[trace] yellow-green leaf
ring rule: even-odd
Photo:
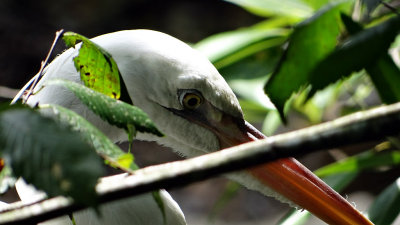
[[[79,50],[79,54],[73,59],[77,71],[80,72],[81,79],[87,87],[113,98],[118,99],[120,98],[120,73],[116,63],[108,52],[84,36],[71,32],[67,32],[63,34],[63,39],[68,47],[74,47],[78,41],[82,42]]]

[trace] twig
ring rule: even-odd
[[[380,0],[380,4],[381,4],[383,5],[394,13],[398,15],[399,17],[400,15],[400,14],[397,10],[397,9],[392,6],[391,5],[387,3],[382,0]]]
[[[28,99],[32,93],[38,81],[42,76],[43,71],[46,66],[53,51],[59,39],[63,33],[65,31],[62,29],[58,31],[57,31],[55,35],[55,38],[46,57],[44,61],[41,62],[41,66],[39,72],[26,84],[12,101],[11,104],[15,104],[23,95],[27,88],[30,86],[30,88],[26,96],[23,101],[24,104]]]
[[[400,134],[400,102],[392,105],[384,106],[343,117],[333,121],[288,133],[274,136],[259,141],[248,143],[199,157],[145,168],[138,170],[132,175],[127,177],[119,182],[101,182],[96,187],[101,203],[105,203],[111,201],[163,188],[169,188],[180,187],[193,182],[202,180],[225,173],[243,169],[285,157],[304,155],[315,151],[341,147],[364,142],[382,139],[387,136]],[[67,198],[57,197],[32,205],[1,213],[0,218],[0,224],[33,224],[79,210],[85,207],[75,204]]]

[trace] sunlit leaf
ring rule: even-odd
[[[368,215],[372,222],[373,222],[377,225],[383,225],[392,224],[397,217],[399,216],[400,212],[400,177],[394,183],[389,186],[381,193],[379,195],[374,201],[368,211]]]
[[[266,136],[270,136],[274,134],[280,125],[282,125],[282,123],[280,119],[279,114],[276,110],[273,110],[269,112],[268,113],[265,117],[262,127],[262,134],[263,132]]]
[[[267,17],[275,15],[282,15],[290,17],[301,18],[305,18],[311,15],[313,11],[312,7],[300,0],[265,0],[261,1],[255,0],[225,0],[238,5],[242,7],[255,15]]]
[[[275,28],[276,24],[284,23],[288,23],[288,21],[284,20],[279,21],[275,20],[273,21],[268,21],[257,24],[253,26],[232,31],[220,33],[209,37],[199,42],[195,45],[193,47],[205,54],[214,65],[219,69],[223,68],[235,62],[265,49],[281,45],[288,33],[288,29],[279,28]]]
[[[280,225],[301,225],[306,224],[311,215],[308,211],[304,210],[301,210],[293,209],[283,217],[277,224]]]
[[[154,124],[144,112],[139,108],[114,99],[108,97],[100,93],[87,88],[80,84],[65,80],[55,79],[57,80],[50,80],[44,85],[61,85],[66,87],[70,90],[86,105],[95,113],[105,120],[111,124],[129,131],[129,126],[133,125],[137,131],[141,132],[145,132],[154,134],[158,136],[162,136],[161,132],[156,128]]]
[[[243,112],[245,120],[251,122],[258,122],[264,119],[266,114],[267,113],[271,110],[267,109],[263,106],[254,101],[250,100],[243,99],[239,99],[239,102],[242,107]]]
[[[329,2],[335,2],[335,1],[335,0],[302,0],[302,1],[311,7],[315,10],[317,10],[321,8],[321,7],[325,5]],[[339,1],[341,0],[336,0],[336,1]]]
[[[385,87],[393,92],[396,96],[396,98],[400,97],[400,90],[397,88],[392,88],[390,84],[387,81],[391,79],[395,79],[395,81],[390,81],[394,85],[400,80],[396,70],[391,63],[387,64],[387,60],[383,59],[384,62],[376,64],[387,52],[390,45],[394,40],[400,29],[400,17],[394,17],[378,25],[362,31],[349,38],[344,44],[339,47],[333,52],[318,64],[312,72],[310,79],[313,88],[310,94],[311,97],[317,90],[321,89],[329,84],[335,82],[345,76],[349,75],[353,72],[358,71],[364,68],[371,68],[370,66],[376,65],[373,72],[380,76],[381,72],[385,72],[386,81],[378,77],[377,76],[374,82],[378,82],[378,87]],[[384,100],[391,102],[393,102],[393,99],[388,97],[390,95],[380,93]]]
[[[342,8],[348,5],[346,1],[345,3],[336,4],[329,7],[325,7],[309,19],[296,26],[294,31],[291,36],[289,45],[278,67],[266,84],[265,91],[280,113],[282,118],[284,118],[284,107],[287,100],[291,97],[294,92],[307,85],[311,72],[316,64],[329,54],[335,48],[340,30],[339,29],[339,14]]]
[[[94,204],[96,200],[95,186],[103,171],[100,159],[90,145],[85,142],[77,133],[49,118],[45,117],[29,108],[12,108],[0,113],[0,148],[7,164],[11,166],[13,172],[17,177],[22,176],[27,182],[31,183],[36,187],[45,191],[51,197],[61,195],[70,196],[76,201],[83,204]]]
[[[113,98],[118,99],[120,98],[120,73],[116,64],[111,55],[102,48],[84,36],[71,32],[67,32],[63,34],[63,39],[68,47],[74,47],[78,41],[82,42],[78,55],[73,58],[76,69],[80,72],[81,79],[87,87]]]
[[[334,174],[346,172],[356,172],[367,169],[375,168],[381,166],[392,166],[400,164],[400,151],[391,151],[387,152],[376,153],[372,152],[366,152],[363,154],[356,156],[347,158],[346,160],[335,163],[324,167],[315,171],[316,175],[323,177]]]
[[[229,86],[234,90],[236,94],[237,94],[242,98],[249,100],[251,100],[256,103],[268,110],[275,109],[274,105],[273,105],[263,91],[263,85],[265,82],[265,78],[258,78],[256,79],[236,79],[228,81]]]
[[[74,130],[80,133],[84,140],[91,144],[95,148],[96,152],[100,155],[111,165],[119,168],[127,172],[131,172],[134,170],[138,169],[138,167],[134,162],[134,158],[132,154],[125,153],[99,130],[85,119],[76,113],[70,110],[60,106],[56,105],[41,105],[40,109],[46,111],[50,110],[52,114],[56,116],[58,120],[59,120],[69,126]]]

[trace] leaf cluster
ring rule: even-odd
[[[266,20],[255,25],[213,35],[198,43],[195,47],[207,55],[227,81],[238,96],[247,120],[262,124],[262,131],[269,135],[289,129],[299,124],[310,125],[333,119],[339,116],[369,108],[384,103],[388,104],[398,102],[400,98],[399,42],[400,18],[392,1],[362,0],[326,0],[322,1],[306,0],[226,0]],[[383,152],[367,148],[358,155],[347,158],[316,171],[326,182],[339,191],[343,191],[347,187],[364,171],[375,170],[382,167],[395,168],[398,164],[398,147],[396,139],[392,138],[388,142],[391,147]],[[372,221],[378,224],[389,224],[400,214],[399,189],[395,182],[380,194],[370,208],[368,213]],[[282,219],[281,224],[306,224],[309,213],[302,211]],[[225,195],[217,203],[228,202]]]

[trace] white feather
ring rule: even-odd
[[[137,139],[156,141],[160,144],[170,147],[183,156],[192,157],[220,149],[217,137],[210,131],[176,115],[163,107],[182,109],[177,94],[177,89],[195,89],[201,92],[207,101],[224,112],[236,117],[243,117],[242,112],[237,99],[225,81],[208,59],[184,43],[168,35],[159,32],[147,30],[130,30],[111,33],[97,37],[92,40],[109,52],[117,63],[130,96],[134,104],[146,112],[156,125],[167,136],[161,138],[148,134],[138,134]],[[53,78],[61,78],[80,82],[79,75],[74,67],[72,58],[78,53],[78,49],[69,49],[55,59],[46,69],[45,75],[36,89],[41,91],[30,97],[28,104],[45,103],[58,104],[71,109],[82,115],[94,124],[114,141],[123,141],[127,139],[125,132],[109,125],[96,116],[76,99],[72,93],[64,88],[56,86],[41,87],[44,81]],[[269,189],[256,180],[242,173],[233,173],[228,176],[251,189],[259,191],[266,195],[271,195],[285,202],[290,202]],[[126,200],[115,213],[125,213]],[[176,204],[168,195],[165,200],[175,209]],[[184,218],[181,214],[175,213],[180,218]],[[116,203],[109,206],[116,207]],[[134,207],[128,210],[135,211]],[[113,213],[105,213],[106,216]],[[158,224],[156,223],[144,223],[148,224]],[[138,198],[147,198],[143,196]]]

